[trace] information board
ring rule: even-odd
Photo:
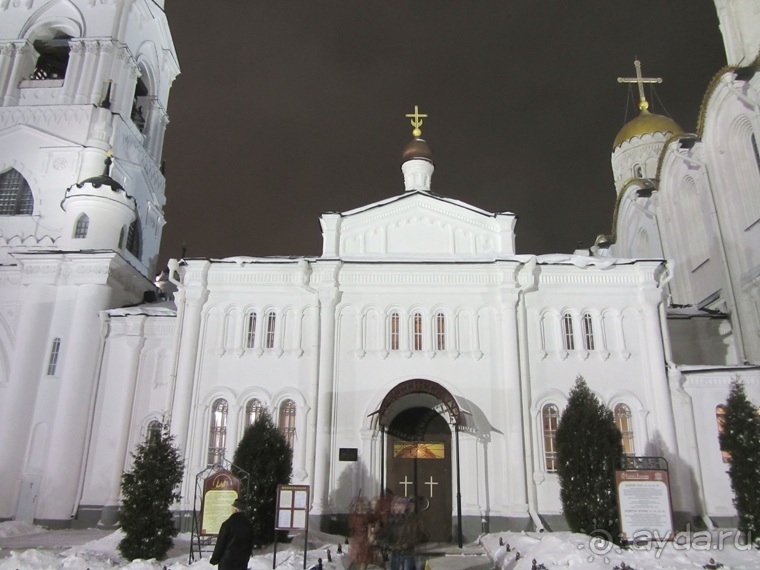
[[[673,536],[673,524],[669,485],[668,472],[664,470],[617,470],[616,479],[621,531],[624,540],[628,541],[651,540],[670,540]]]
[[[222,524],[232,513],[232,503],[239,497],[240,481],[230,471],[222,470],[215,473],[204,481],[204,492],[201,507],[201,535],[217,535]]]
[[[295,530],[308,530],[308,518],[310,487],[305,485],[279,485],[277,491],[277,508],[275,529],[288,531]]]

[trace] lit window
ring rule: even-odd
[[[625,455],[633,456],[635,452],[634,445],[634,436],[632,424],[632,414],[630,408],[624,404],[617,404],[614,409],[615,424],[622,434],[623,451]]]
[[[70,36],[64,35],[60,35],[50,40],[34,40],[33,47],[39,55],[33,72],[29,78],[33,80],[58,79],[64,79],[65,77],[69,59],[70,48],[69,43]]]
[[[422,351],[422,317],[421,313],[414,313],[413,318],[413,350],[418,351]]]
[[[568,351],[574,350],[573,321],[572,315],[565,313],[562,317],[562,326],[563,344],[563,348]]]
[[[127,250],[138,259],[141,257],[142,249],[142,242],[139,217],[129,226],[126,245]]]
[[[717,422],[718,432],[720,434],[724,433],[725,427],[725,423],[726,407],[723,405],[718,405],[716,408],[716,418]],[[723,463],[730,463],[731,459],[731,454],[727,451],[721,450],[722,458]]]
[[[245,410],[245,428],[249,427],[257,421],[261,415],[263,408],[261,401],[257,399],[252,399],[247,402]]]
[[[286,400],[280,405],[279,426],[279,430],[286,440],[289,446],[293,448],[295,439],[296,429],[295,425],[296,417],[296,406],[294,400]]]
[[[218,463],[224,458],[226,449],[226,439],[227,425],[228,405],[226,400],[222,399],[217,399],[212,406],[211,413],[207,464],[212,465]]]
[[[445,316],[443,312],[438,312],[435,319],[436,333],[436,351],[446,351],[446,329]]]
[[[256,312],[252,312],[248,314],[246,330],[246,349],[254,348],[255,340],[255,333],[257,317]]]
[[[33,196],[29,185],[25,178],[15,169],[11,169],[0,174],[0,215],[10,216],[15,215],[31,215],[33,212]]]
[[[274,348],[275,344],[275,338],[276,316],[274,311],[269,311],[267,314],[266,330],[265,343],[265,347],[269,349]]]
[[[400,317],[398,312],[393,312],[390,316],[390,350],[399,350],[400,338],[400,331],[399,327],[400,325]]]
[[[542,417],[544,444],[544,452],[545,470],[548,472],[557,472],[557,467],[556,434],[559,420],[558,407],[552,404],[546,404],[542,410]]]
[[[594,338],[592,317],[590,313],[584,313],[582,323],[584,349],[588,351],[593,351],[595,347]]]
[[[57,337],[53,341],[49,357],[49,361],[47,371],[47,375],[51,376],[55,375],[59,356],[60,350],[61,339]]]
[[[84,213],[79,216],[76,222],[74,233],[74,239],[83,239],[87,237],[89,226],[89,217]]]

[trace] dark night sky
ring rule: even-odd
[[[492,211],[512,211],[518,215],[517,253],[571,252],[578,241],[590,246],[597,234],[610,232],[615,196],[610,165],[611,144],[624,122],[636,116],[628,86],[617,84],[616,77],[634,75],[633,59],[640,58],[645,76],[663,76],[650,110],[670,116],[688,132],[695,131],[700,103],[710,79],[726,62],[714,6],[710,0],[571,1],[567,0],[286,0],[166,0],[166,9],[182,71],[172,89],[164,157],[167,161],[167,207],[160,262],[181,255],[181,243],[187,242],[187,257],[314,255],[322,253],[318,216],[324,211],[344,211],[402,193],[401,150],[412,134],[406,117],[417,104],[428,116],[422,129],[436,159],[432,191]]]

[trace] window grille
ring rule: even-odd
[[[137,258],[140,259],[142,251],[142,242],[139,218],[136,218],[129,227],[126,246],[128,251]]]
[[[296,432],[296,406],[293,400],[288,399],[283,402],[280,407],[279,424],[279,430],[286,440],[291,449],[294,447],[295,436]]]
[[[614,416],[616,425],[622,435],[623,451],[625,455],[631,456],[635,454],[634,443],[634,436],[632,424],[632,414],[630,408],[624,404],[617,404],[614,409]]]
[[[259,418],[263,410],[263,406],[260,400],[256,399],[252,399],[247,402],[245,410],[245,427],[247,428],[254,424]]]
[[[252,312],[248,314],[247,322],[246,335],[246,348],[250,349],[254,348],[255,342],[255,333],[257,317],[256,312]]]
[[[54,376],[56,372],[59,355],[60,351],[61,339],[57,337],[53,340],[49,357],[49,361],[47,371],[47,376]]]
[[[276,319],[276,315],[274,311],[269,311],[267,314],[267,321],[265,343],[266,348],[270,349],[274,348],[275,344],[275,335]]]
[[[413,318],[413,350],[417,351],[421,351],[423,343],[422,330],[422,317],[421,313],[414,313]]]
[[[33,212],[33,197],[30,186],[27,181],[20,172],[15,169],[11,169],[0,174],[0,215],[8,216],[17,215],[31,215]]]
[[[565,313],[562,317],[563,348],[568,351],[574,350],[573,321],[572,315]]]
[[[227,418],[228,412],[228,405],[226,400],[222,399],[217,399],[212,406],[211,413],[207,465],[213,465],[224,459],[226,448]]]
[[[87,214],[83,214],[78,217],[75,227],[74,236],[75,239],[83,239],[87,237],[89,226],[89,218]]]
[[[720,434],[724,433],[725,427],[725,423],[726,407],[723,405],[718,405],[716,408],[716,418],[717,422],[718,432]],[[730,463],[731,459],[731,455],[730,452],[721,450],[722,459],[723,463]]]
[[[542,417],[544,444],[544,454],[545,470],[548,472],[557,472],[557,467],[556,434],[559,420],[559,412],[557,406],[553,404],[546,404],[542,409]]]
[[[584,348],[588,351],[593,351],[595,347],[594,335],[593,330],[593,324],[592,317],[590,313],[585,313],[582,320],[583,336]]]
[[[436,325],[436,351],[446,351],[446,330],[445,315],[441,312],[437,312],[435,321]]]
[[[398,312],[392,312],[390,318],[390,350],[399,350],[400,342],[400,317]]]

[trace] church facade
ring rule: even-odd
[[[432,192],[433,161],[416,108],[411,118],[416,130],[402,157],[403,192],[352,211],[321,215],[323,247],[319,257],[195,259],[171,260],[164,284],[173,294],[163,302],[139,303],[151,284],[163,220],[164,182],[159,166],[168,91],[179,69],[161,2],[136,1],[130,5],[28,0],[6,5],[0,24],[0,141],[0,192],[18,198],[0,220],[2,267],[0,349],[0,441],[16,460],[1,462],[0,520],[13,518],[55,525],[113,525],[117,519],[120,477],[136,444],[159,422],[168,420],[187,465],[178,517],[192,511],[196,474],[225,457],[230,460],[245,428],[266,409],[294,449],[293,483],[311,485],[311,518],[324,529],[336,530],[357,494],[372,498],[388,487],[397,495],[416,498],[432,540],[447,541],[461,528],[468,540],[487,530],[562,528],[554,435],[569,392],[579,375],[614,413],[628,455],[665,457],[669,462],[673,508],[680,523],[696,519],[706,526],[729,524],[736,513],[718,437],[720,411],[732,379],[741,378],[753,400],[760,403],[760,302],[758,286],[760,172],[757,58],[760,41],[760,16],[751,1],[716,2],[730,62],[708,89],[697,134],[686,134],[670,119],[649,113],[642,96],[641,115],[622,128],[611,154],[617,201],[612,230],[589,250],[553,255],[518,255],[515,250],[515,214],[489,211]]]

